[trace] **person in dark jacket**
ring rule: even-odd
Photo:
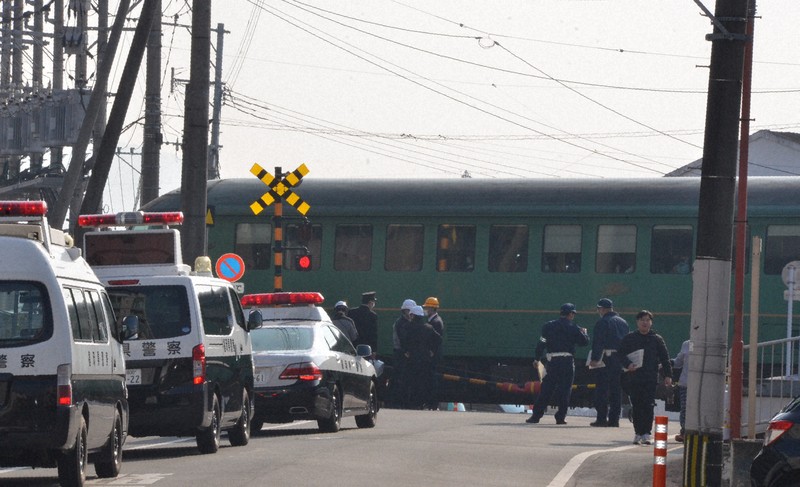
[[[437,368],[443,356],[443,346],[439,346],[435,352],[431,364],[431,380],[430,395],[425,404],[426,409],[438,410],[438,395],[440,383],[437,373]],[[426,299],[422,307],[426,313],[428,322],[433,328],[442,338],[442,342],[444,342],[444,331],[445,325],[438,311],[440,304],[438,298],[431,296]]]
[[[652,313],[646,310],[642,310],[636,315],[637,330],[630,333],[623,338],[616,355],[625,371],[625,377],[623,383],[631,401],[633,423],[635,432],[634,444],[650,445],[652,442],[651,433],[654,416],[655,396],[659,375],[659,364],[664,377],[664,384],[669,387],[672,382],[672,371],[669,354],[663,338],[652,330],[653,318]],[[633,353],[641,350],[641,360]],[[634,362],[632,358],[636,359],[638,363]]]
[[[354,344],[357,342],[358,336],[358,332],[353,320],[347,316],[348,309],[346,301],[338,301],[334,307],[334,315],[331,319],[332,323]]]
[[[597,368],[596,385],[593,403],[597,413],[596,420],[589,425],[598,427],[618,427],[621,408],[621,381],[622,370],[616,352],[622,339],[630,331],[627,322],[614,311],[612,301],[606,297],[598,300],[597,309],[601,317],[596,323],[593,330],[590,368]]]
[[[376,357],[378,346],[378,316],[373,310],[377,301],[376,296],[376,292],[366,292],[362,294],[362,304],[357,308],[353,309],[348,312],[348,317],[352,319],[356,327],[359,339],[353,345],[366,344],[372,348],[372,359]]]
[[[410,311],[411,321],[401,338],[402,346],[406,360],[404,378],[406,396],[405,407],[412,409],[422,409],[430,394],[431,380],[430,368],[435,352],[441,344],[441,337],[427,321],[425,313],[421,306],[415,306]]]
[[[576,314],[576,309],[573,303],[566,303],[561,306],[559,319],[547,322],[543,326],[540,339],[535,350],[534,366],[538,367],[538,362],[546,360],[546,374],[542,382],[540,391],[533,408],[531,417],[526,420],[527,423],[538,423],[542,417],[552,395],[556,394],[557,411],[555,415],[556,424],[566,424],[565,419],[570,400],[575,371],[574,356],[576,346],[588,346],[589,340],[586,329],[578,327],[573,321]]]

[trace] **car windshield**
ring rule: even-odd
[[[309,327],[273,326],[265,326],[251,331],[252,347],[253,351],[258,352],[267,351],[291,351],[308,350],[312,348],[313,340],[313,329]]]
[[[108,293],[118,321],[127,316],[136,315],[139,319],[138,337],[132,339],[140,340],[170,338],[188,334],[191,329],[187,293],[186,288],[182,286],[153,286],[115,287],[108,287]]]
[[[47,291],[44,287],[37,283],[22,281],[2,281],[0,285],[0,347],[24,345],[33,342],[45,340],[52,335],[52,322]]]

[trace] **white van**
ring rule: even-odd
[[[0,201],[0,466],[57,467],[61,486],[81,486],[85,482],[87,461],[93,460],[98,477],[116,477],[120,471],[123,445],[128,427],[128,409],[123,352],[119,330],[114,327],[115,319],[107,294],[78,249],[71,246],[71,238],[58,230],[50,229],[45,218],[46,204],[42,201]]]
[[[253,367],[249,330],[239,298],[231,282],[212,277],[209,258],[200,258],[203,267],[194,271],[182,263],[179,231],[168,226],[182,223],[182,213],[150,213],[134,212],[115,215],[81,215],[78,225],[103,229],[84,234],[84,246],[87,260],[106,287],[116,314],[125,325],[125,355],[130,408],[130,436],[195,436],[201,453],[215,453],[219,447],[221,431],[227,431],[230,443],[235,446],[245,445],[249,442],[253,392]],[[133,225],[148,229],[132,229]]]

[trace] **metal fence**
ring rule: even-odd
[[[751,352],[751,345],[745,345],[743,355],[746,364],[744,374],[741,425],[741,434],[753,438],[765,431],[771,418],[794,397],[800,394],[800,381],[798,375],[800,368],[800,336],[787,339],[775,340],[756,344],[755,356]]]

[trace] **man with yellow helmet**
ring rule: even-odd
[[[442,357],[443,353],[444,324],[442,319],[437,312],[440,304],[438,298],[430,296],[426,299],[423,305],[427,317],[427,321],[442,338],[442,342],[435,352],[431,362],[431,373],[432,377],[429,397],[427,399],[425,405],[427,409],[438,410],[438,397],[439,381],[436,372],[437,367]]]

